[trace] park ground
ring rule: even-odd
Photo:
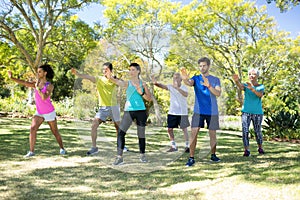
[[[243,151],[241,138],[238,132],[218,131],[218,155],[222,161],[218,163],[210,163],[207,136],[205,131],[200,132],[196,163],[193,167],[185,167],[188,155],[179,150],[176,154],[164,153],[168,146],[168,140],[165,128],[147,127],[147,149],[149,163],[140,163],[136,158],[138,148],[134,128],[127,135],[127,145],[131,151],[124,153],[125,165],[116,167],[111,165],[115,154],[115,133],[111,124],[104,124],[100,130],[99,143],[100,150],[99,155],[90,157],[85,155],[90,145],[89,140],[90,123],[77,122],[66,120],[59,120],[59,128],[68,154],[63,156],[58,153],[58,146],[46,123],[39,129],[36,147],[36,156],[28,159],[23,158],[28,148],[28,135],[30,124],[30,119],[0,118],[0,199],[87,199],[198,199],[216,199],[220,200],[249,199],[280,200],[284,199],[293,200],[300,199],[300,143],[264,141],[265,155],[258,155],[255,140],[251,139],[251,157],[242,157]],[[175,136],[179,141],[182,136],[181,132],[177,131]]]

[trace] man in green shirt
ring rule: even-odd
[[[87,155],[93,155],[98,153],[98,148],[96,143],[97,137],[97,130],[100,124],[106,121],[109,116],[114,122],[117,134],[118,132],[120,121],[120,107],[117,101],[117,85],[108,79],[108,77],[111,77],[113,67],[111,63],[108,62],[103,64],[102,73],[103,71],[103,76],[99,76],[97,77],[86,74],[77,73],[76,69],[72,68],[71,71],[73,74],[81,78],[89,80],[96,84],[97,91],[99,98],[99,109],[95,116],[95,117],[92,123],[91,133],[92,145],[91,149],[87,153]]]

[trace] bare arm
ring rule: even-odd
[[[194,85],[194,80],[189,79],[189,74],[187,74],[187,72],[185,68],[181,68],[181,76],[183,81],[185,85],[190,86],[190,87]]]
[[[33,87],[34,89],[35,85],[35,82],[30,82],[22,80],[15,78],[12,76],[12,72],[10,71],[8,71],[8,77],[15,82],[19,84],[23,85],[27,87]]]
[[[50,84],[46,87],[46,91],[44,94],[37,86],[36,90],[37,89],[39,95],[41,96],[42,100],[44,100],[51,96],[52,92],[53,92],[54,86],[51,84]]]
[[[247,88],[253,92],[257,97],[261,98],[262,97],[264,93],[263,92],[259,92],[255,90],[256,89],[252,87],[250,83],[247,83]]]
[[[173,87],[178,90],[180,94],[181,93],[184,97],[188,97],[188,92],[183,90],[179,87],[175,88],[177,87]]]
[[[235,75],[232,75],[232,77],[235,83],[240,90],[244,90],[244,85],[240,83],[239,78],[237,74],[233,74]]]
[[[89,80],[94,83],[96,82],[96,78],[93,76],[87,74],[83,74],[79,73],[76,69],[72,68],[71,71],[71,73],[79,77],[80,78]]]
[[[147,84],[143,82],[144,93],[141,94],[144,99],[148,101],[152,101],[151,96],[150,90],[149,90],[147,85],[145,85]]]
[[[107,78],[112,82],[119,86],[123,88],[128,86],[128,81],[126,81],[112,77],[113,76],[108,76]]]

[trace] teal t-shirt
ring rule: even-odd
[[[146,110],[145,103],[144,105],[143,97],[138,93],[136,89],[131,83],[131,81],[128,81],[128,86],[126,90],[126,101],[124,110],[127,111],[131,111]],[[140,80],[140,87],[142,87],[142,84]]]
[[[262,99],[260,98],[256,95],[249,89],[247,88],[247,84],[243,84],[244,86],[244,103],[242,108],[242,112],[246,113],[255,114],[263,114],[262,103]],[[262,85],[252,87],[258,92],[263,92],[264,94],[264,85],[260,84]]]

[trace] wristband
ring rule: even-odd
[[[141,95],[142,97],[145,93],[145,92],[144,90],[143,93]]]

